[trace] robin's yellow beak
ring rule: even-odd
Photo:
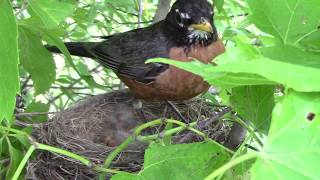
[[[199,30],[207,32],[213,33],[213,28],[211,24],[206,20],[201,23],[197,24],[192,24],[189,26],[196,30]]]

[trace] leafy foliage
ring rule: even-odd
[[[56,77],[55,65],[51,54],[46,50],[42,44],[41,40],[34,33],[27,29],[20,27],[19,31],[19,40],[21,49],[20,50],[20,59],[21,63],[27,72],[29,72],[32,79],[34,83],[35,91],[36,94],[40,94],[45,92],[49,90],[51,86],[54,82]]]
[[[272,123],[268,139],[261,153],[259,153],[259,157],[252,170],[254,179],[317,179],[319,175],[316,164],[319,160],[320,147],[319,144],[319,132],[320,98],[319,93],[301,93],[290,91],[287,95],[274,109]],[[268,177],[264,176],[268,173]]]
[[[156,177],[160,179],[199,179],[203,179],[210,173],[212,169],[216,169],[222,165],[230,158],[230,154],[218,145],[211,142],[206,143],[199,143],[185,144],[169,146],[163,146],[156,144],[150,145],[149,149],[145,152],[144,165],[144,169],[140,173],[135,176],[130,175],[132,174],[122,173],[118,174],[112,178],[113,180],[132,179],[153,179]]]
[[[136,174],[125,172],[118,173],[111,179],[216,179],[248,179],[249,175],[253,179],[318,179],[317,166],[320,150],[319,144],[320,86],[320,2],[316,0],[214,0],[217,11],[215,19],[216,26],[227,46],[227,52],[215,60],[215,64],[203,64],[198,61],[187,63],[164,59],[154,59],[149,62],[164,62],[185,69],[201,76],[220,91],[218,99],[224,99],[222,103],[232,107],[235,112],[225,118],[231,120],[241,117],[250,132],[244,144],[235,153],[210,141],[200,143],[176,145],[170,143],[170,135],[164,137],[166,143],[160,145],[158,141],[152,142],[145,154],[144,170]],[[5,163],[0,165],[0,177],[7,179],[18,178],[26,162],[35,149],[47,150],[74,158],[89,167],[90,161],[81,156],[56,148],[30,141],[31,127],[22,128],[14,125],[13,113],[19,121],[37,123],[46,121],[48,116],[40,113],[64,109],[86,95],[109,91],[119,87],[119,81],[110,70],[103,69],[94,62],[71,57],[63,43],[64,40],[81,41],[97,40],[97,36],[105,36],[151,24],[157,1],[149,0],[143,1],[144,14],[139,14],[139,6],[136,0],[114,0],[110,1],[72,0],[1,0],[0,4],[1,10],[0,35],[0,161]],[[21,93],[26,113],[38,112],[40,116],[19,118],[19,108],[15,106],[16,96]],[[55,45],[63,52],[65,58],[54,57],[43,47],[47,43]],[[249,150],[248,145],[257,151]],[[169,130],[176,126],[169,125]],[[259,140],[262,136],[266,140]],[[138,23],[138,18],[143,21]],[[177,123],[182,127],[187,126]],[[19,85],[20,76],[21,90]]]
[[[62,21],[72,14],[75,9],[75,7],[74,2],[73,4],[71,0],[55,1],[57,0],[42,0],[38,1],[34,0],[30,0],[29,3],[29,7],[28,11],[31,15],[34,19],[35,18],[42,23],[45,28],[49,29],[57,27],[60,23]]]
[[[1,9],[0,13],[2,20],[0,23],[0,29],[1,35],[0,40],[0,73],[1,71],[0,78],[0,123],[4,118],[11,121],[15,103],[15,96],[19,91],[18,68],[18,61],[19,63],[18,54],[18,36],[17,27],[12,8],[9,0],[5,0],[0,2]]]
[[[319,1],[315,0],[311,0],[306,2],[299,0],[279,0],[281,1],[273,0],[268,1],[262,0],[248,0],[248,3],[253,13],[251,17],[251,21],[259,28],[263,31],[272,35],[282,40],[282,43],[288,45],[296,45],[302,40],[306,38],[310,38],[309,36],[313,34],[319,34],[318,29],[320,17],[320,12]]]
[[[243,118],[255,124],[255,127],[259,129],[260,132],[267,133],[269,129],[271,120],[271,114],[275,104],[274,95],[274,86],[240,86],[242,87],[233,88],[231,98],[230,100],[234,107],[235,111],[243,116]]]

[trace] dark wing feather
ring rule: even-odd
[[[147,83],[152,82],[159,74],[167,69],[168,65],[160,63],[155,63],[145,64],[146,60],[152,58],[161,57],[168,58],[168,53],[170,44],[167,39],[164,35],[161,30],[161,24],[163,23],[159,23],[146,28],[138,29],[124,33],[114,35],[110,37],[104,41],[95,45],[94,47],[90,47],[90,52],[96,59],[99,62],[103,65],[111,69],[116,73],[131,79],[136,80],[140,82]]]
[[[151,83],[159,74],[167,69],[170,65],[159,63],[153,63],[145,64],[146,60],[159,57],[168,58],[169,49],[172,45],[171,41],[163,33],[162,27],[163,21],[145,28],[137,29],[127,32],[105,37],[105,40],[101,42],[67,42],[65,44],[71,55],[92,58],[106,67],[109,68],[118,74],[143,83]],[[57,47],[47,45],[46,48],[52,52],[61,53]]]

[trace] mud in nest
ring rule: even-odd
[[[35,128],[33,136],[40,142],[64,149],[85,157],[97,164],[102,164],[104,160],[111,151],[127,137],[131,134],[134,128],[146,122],[162,118],[171,118],[181,120],[176,111],[165,102],[142,102],[142,106],[127,90],[124,90],[90,97],[79,102],[72,107],[56,115],[50,120],[39,127]],[[98,173],[74,160],[60,155],[42,151],[38,151],[36,158],[28,165],[27,172],[28,179],[45,179],[49,180],[68,179],[94,179]],[[185,119],[198,122],[198,129],[207,134],[211,138],[221,143],[225,143],[231,125],[224,121],[218,120],[222,115],[226,113],[225,109],[215,107],[200,99],[194,99],[187,101],[173,103],[181,113]],[[132,144],[114,160],[111,166],[116,169],[123,170],[129,172],[137,172],[142,169],[144,152],[147,147],[146,143],[136,141]],[[174,135],[173,139],[173,143],[184,143],[202,141],[202,138],[186,130]],[[158,134],[164,129],[165,125],[150,128],[143,132],[144,135]]]

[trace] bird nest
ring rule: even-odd
[[[168,118],[181,119],[176,111],[165,102],[142,102],[142,108],[137,106],[139,104],[127,90],[123,90],[90,97],[79,102],[70,108],[57,114],[46,123],[36,128],[33,135],[39,142],[47,144],[70,151],[87,158],[97,164],[102,164],[104,160],[111,151],[132,133],[134,128],[149,121],[167,117]],[[27,170],[27,177],[31,179],[45,179],[49,180],[66,179],[93,179],[98,173],[73,159],[49,152],[41,151],[37,155],[29,164]],[[215,107],[201,99],[193,99],[188,101],[173,103],[185,119],[198,122],[197,127],[201,131],[206,133],[209,137],[221,143],[225,142],[230,128],[227,122],[218,120],[224,113],[225,109]],[[138,172],[142,168],[144,152],[148,144],[137,141],[128,147],[115,159],[111,165],[112,168],[130,172]],[[185,143],[199,141],[203,139],[187,130],[176,134],[172,138],[173,143]],[[143,135],[159,134],[165,128],[164,124],[159,126],[146,129],[143,133]]]

